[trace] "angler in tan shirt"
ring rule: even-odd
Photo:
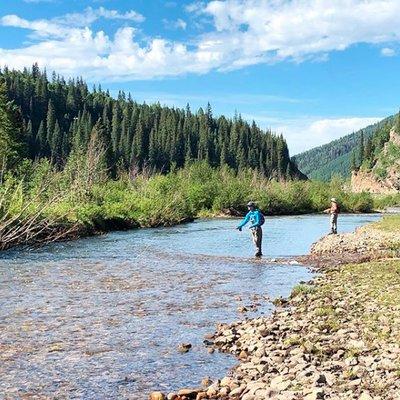
[[[340,208],[338,203],[336,199],[332,197],[331,202],[331,207],[323,211],[326,213],[330,214],[330,226],[331,230],[330,234],[337,234],[337,225],[338,215],[340,212]]]

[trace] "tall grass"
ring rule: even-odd
[[[355,194],[343,191],[343,182],[335,178],[329,183],[306,181],[293,181],[281,182],[268,180],[250,169],[236,173],[228,168],[215,169],[202,162],[195,163],[184,169],[166,174],[143,174],[139,175],[123,174],[116,180],[107,179],[107,175],[100,163],[95,169],[92,163],[86,163],[84,155],[74,155],[62,171],[56,171],[46,160],[21,166],[19,173],[6,177],[5,182],[0,189],[0,220],[14,218],[14,224],[21,223],[32,215],[36,215],[35,221],[49,221],[50,225],[78,226],[81,232],[91,233],[95,231],[138,226],[145,227],[176,224],[203,215],[211,216],[232,209],[242,212],[246,211],[246,204],[250,199],[256,201],[263,212],[268,215],[295,214],[319,212],[329,206],[329,199],[333,196],[337,198],[345,212],[370,212],[374,207],[373,197],[367,193]],[[0,224],[0,239],[3,231]]]

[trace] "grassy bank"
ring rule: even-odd
[[[390,216],[385,216],[379,221],[373,224],[372,226],[383,231],[396,233],[400,232],[400,215],[392,215]]]
[[[47,161],[20,166],[20,171],[5,178],[0,190],[0,232],[3,248],[20,243],[58,239],[60,232],[65,236],[90,234],[115,229],[138,227],[168,226],[192,219],[198,216],[245,211],[245,205],[250,198],[257,201],[262,211],[268,215],[297,214],[318,212],[327,207],[331,196],[339,198],[343,211],[354,212],[370,212],[374,207],[374,200],[368,193],[354,194],[343,191],[343,182],[336,180],[326,183],[307,181],[291,181],[281,182],[268,180],[252,170],[245,170],[237,173],[227,168],[213,168],[205,163],[195,163],[188,167],[166,174],[120,174],[117,180],[108,179],[107,174],[96,161],[78,155],[71,158],[62,171],[55,170]]]

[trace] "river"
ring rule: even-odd
[[[7,251],[0,255],[0,393],[7,399],[33,398],[82,399],[145,399],[151,390],[171,391],[181,387],[198,386],[203,376],[222,377],[237,361],[231,356],[219,353],[209,354],[202,342],[204,334],[213,332],[216,323],[268,313],[273,309],[270,299],[289,294],[293,286],[312,277],[311,271],[301,266],[278,263],[269,264],[265,259],[307,254],[310,244],[326,233],[329,217],[322,215],[268,217],[264,227],[264,260],[252,259],[253,248],[247,229],[240,233],[234,229],[238,221],[229,219],[198,220],[192,223],[169,228],[134,230],[50,245],[39,249]],[[377,219],[379,215],[340,215],[339,231],[352,231],[358,226]],[[176,347],[183,342],[190,342],[193,347],[188,353],[180,354]],[[243,315],[237,311],[239,306],[257,304],[257,309]]]

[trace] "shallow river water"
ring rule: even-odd
[[[268,299],[288,295],[295,284],[312,276],[308,270],[301,266],[276,263],[269,265],[266,258],[306,254],[311,244],[327,231],[328,216],[308,215],[285,217],[268,217],[264,229],[264,260],[259,261],[252,258],[253,249],[247,229],[240,233],[234,229],[238,221],[225,219],[205,220],[170,228],[133,230],[47,246],[40,249],[11,251],[0,254],[0,399],[34,398],[39,399],[146,399],[148,391],[157,390],[167,392],[181,387],[198,386],[203,376],[221,377],[236,363],[234,357],[219,353],[209,354],[202,342],[205,333],[213,333],[215,324],[270,312],[273,308]],[[351,231],[356,227],[377,219],[378,215],[341,215],[339,222],[339,231]],[[256,311],[243,315],[237,312],[238,306],[261,303]],[[183,342],[190,342],[194,347],[187,354],[180,354],[176,347]]]

